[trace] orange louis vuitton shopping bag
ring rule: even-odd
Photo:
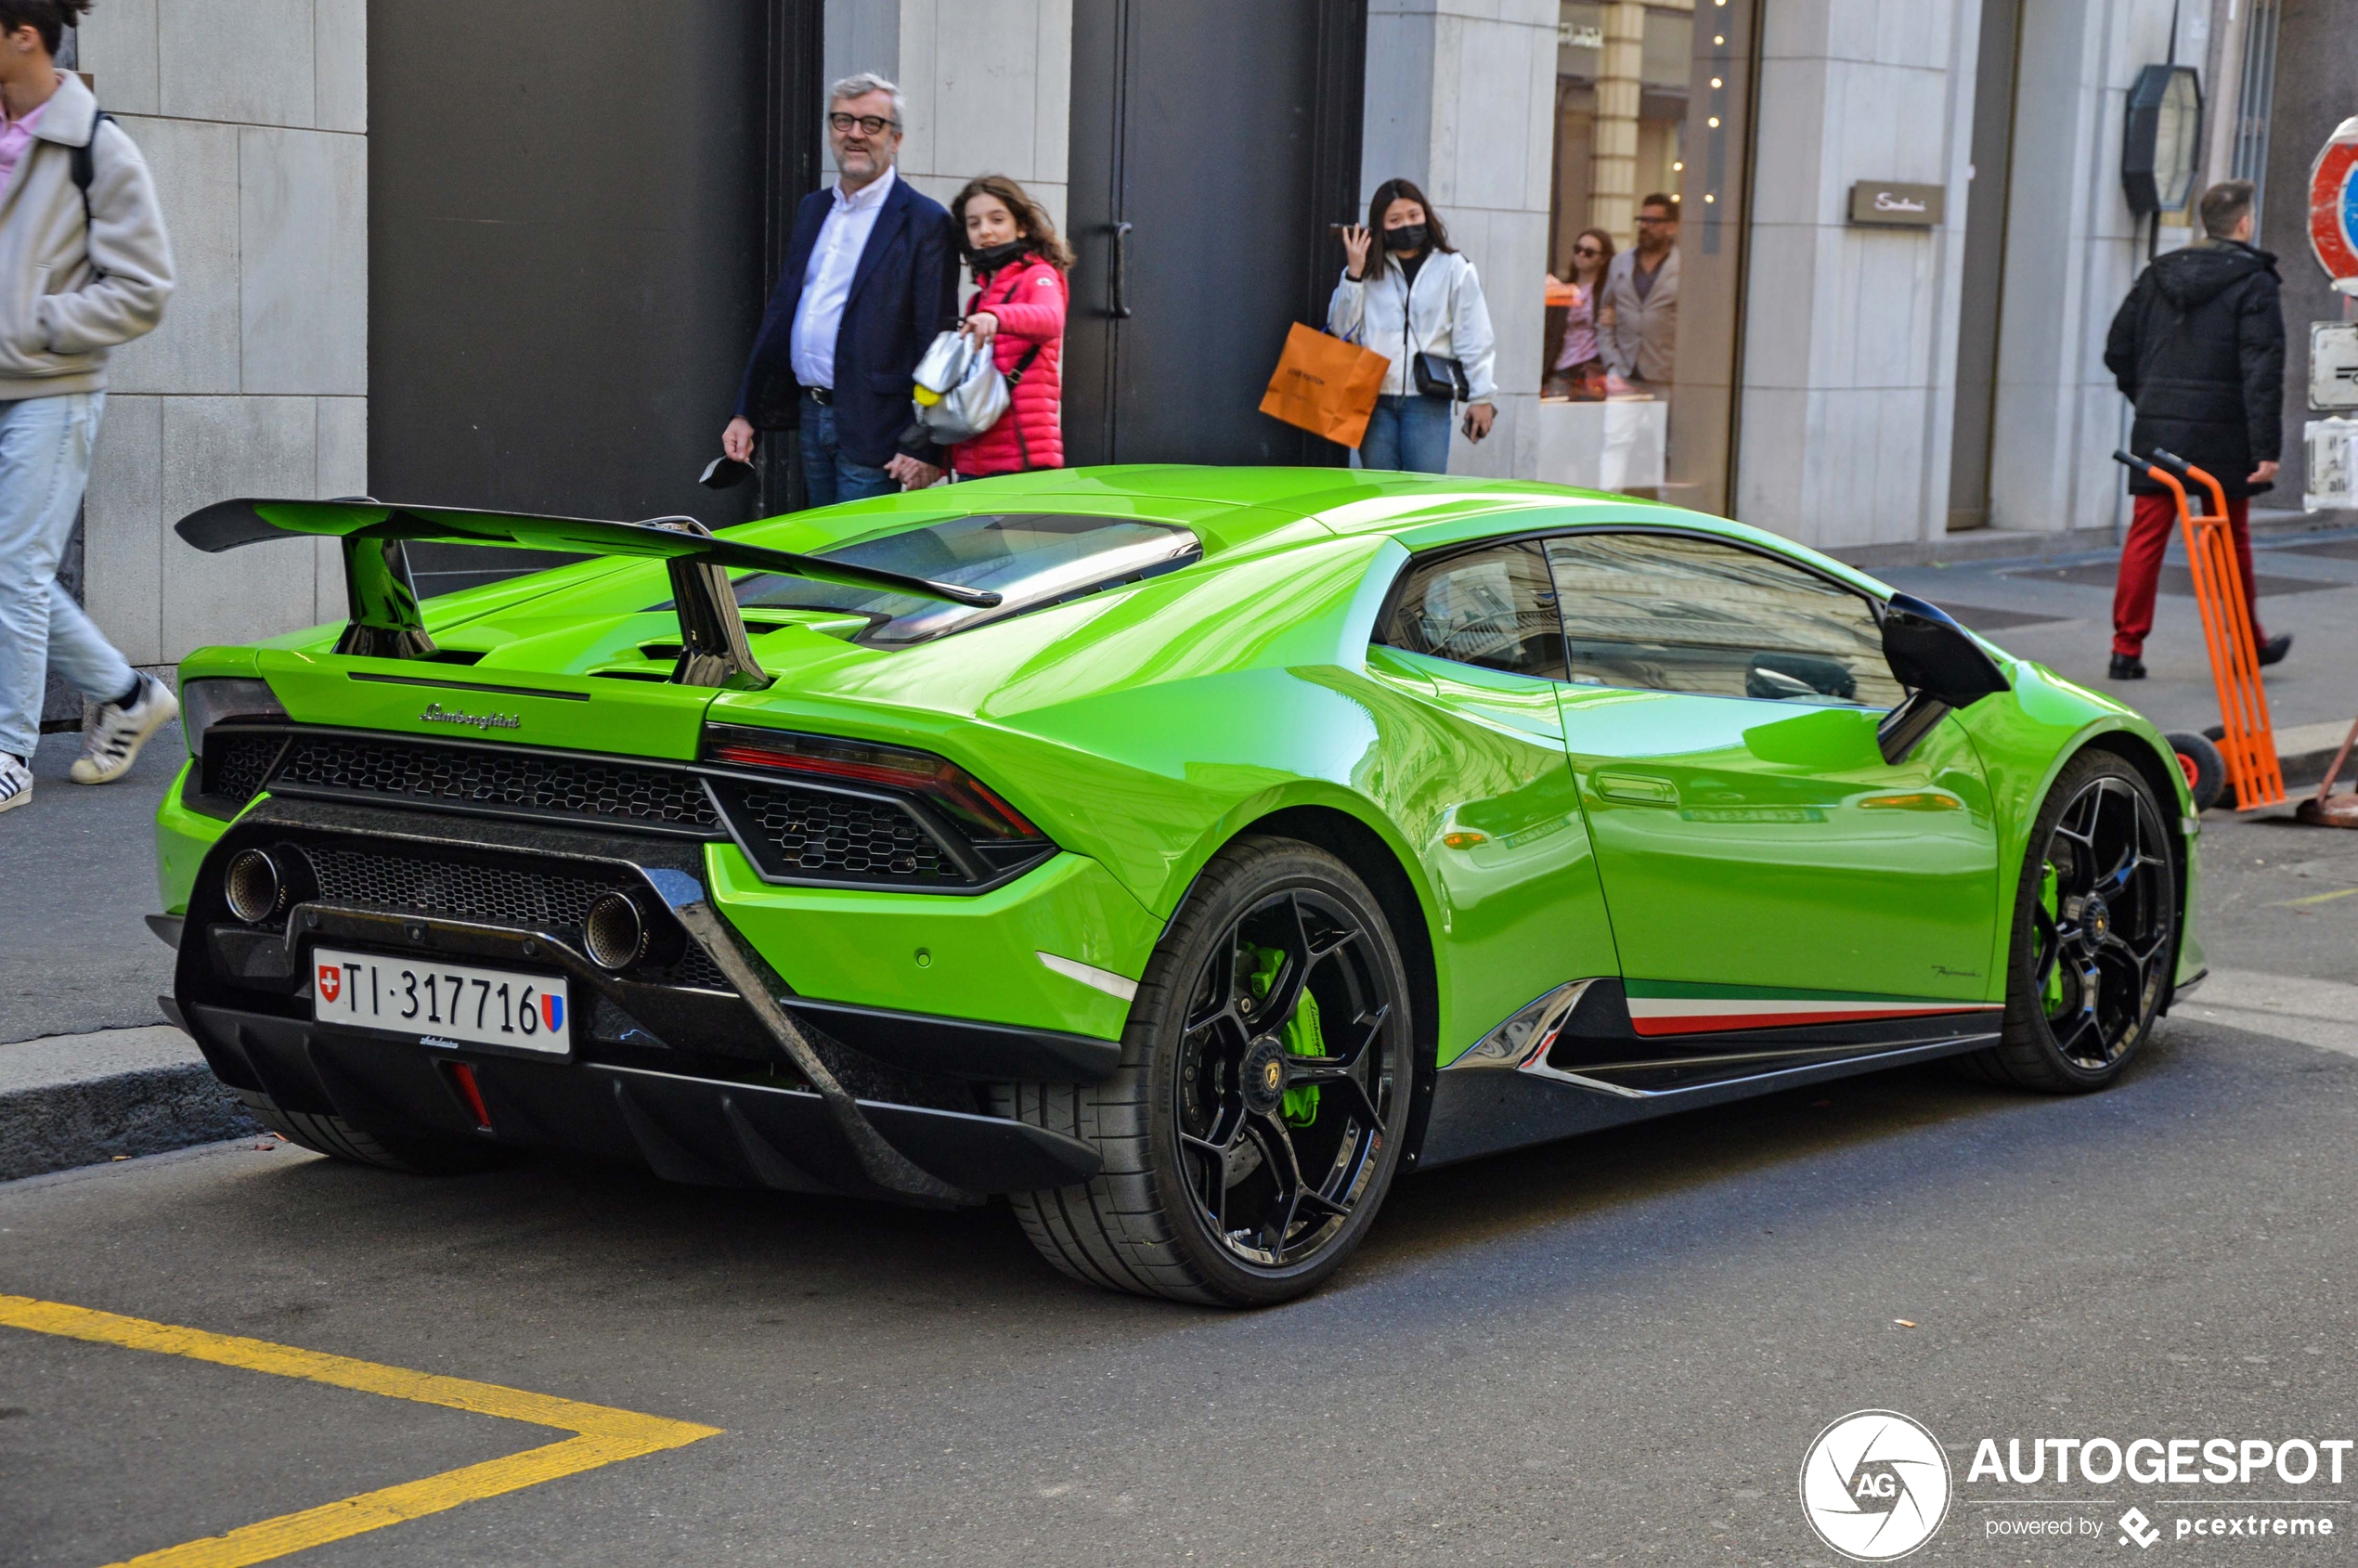
[[[1298,323],[1292,325],[1282,356],[1259,408],[1262,412],[1345,446],[1359,447],[1391,361],[1366,348]]]

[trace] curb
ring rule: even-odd
[[[116,1030],[0,1046],[0,1182],[261,1134],[231,1092],[216,1079],[188,1039],[174,1029]]]

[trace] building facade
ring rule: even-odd
[[[353,494],[619,517],[687,511],[719,525],[794,503],[782,436],[756,489],[717,496],[692,484],[712,451],[798,198],[825,179],[821,84],[859,69],[894,76],[909,99],[902,173],[939,199],[978,172],[1009,173],[1041,196],[1080,250],[1068,353],[1067,449],[1083,461],[1345,462],[1349,455],[1259,415],[1259,394],[1291,321],[1318,322],[1343,258],[1333,234],[1389,176],[1417,180],[1480,272],[1498,333],[1499,421],[1486,443],[1456,442],[1454,471],[1602,486],[1725,512],[1866,564],[2109,545],[2125,511],[2114,464],[2127,413],[2100,361],[2106,324],[2148,254],[2191,239],[2187,212],[2133,216],[2119,175],[2127,93],[2147,65],[2192,66],[2206,100],[2194,190],[2235,174],[2262,182],[2261,243],[2280,253],[2293,354],[2283,504],[2297,505],[2306,323],[2340,313],[2302,237],[2308,160],[2358,101],[2358,43],[2329,0],[702,0],[653,29],[617,0],[101,0],[78,37],[79,63],[155,165],[183,279],[164,328],[120,355],[87,511],[87,598],[140,663],[341,615],[334,563],[301,542],[215,559],[180,546],[168,524],[229,493]],[[1642,198],[1659,192],[1677,211],[1676,330],[1650,379],[1580,380],[1559,369],[1575,246],[1591,230],[1629,250]],[[452,586],[482,562],[421,561]]]

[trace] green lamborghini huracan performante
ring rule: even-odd
[[[538,1147],[637,1161],[667,1179],[960,1206],[1002,1194],[1051,1263],[1097,1285],[1207,1303],[1265,1304],[1311,1289],[1351,1255],[1402,1173],[1666,1112],[1937,1056],[2025,1090],[2092,1091],[2118,1078],[2202,959],[2191,933],[2196,821],[2170,747],[2137,715],[1987,645],[1931,605],[1771,535],[1661,505],[1528,484],[1316,470],[1134,467],[994,478],[707,532],[689,519],[608,523],[354,501],[226,500],[178,525],[206,551],[317,535],[340,542],[350,621],[187,659],[181,690],[192,759],[158,814],[163,934],[179,948],[172,1013],[257,1118],[307,1148],[395,1170],[448,1173]],[[404,551],[411,539],[570,551],[585,560],[420,603]]]

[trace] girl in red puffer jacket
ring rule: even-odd
[[[984,175],[969,182],[950,205],[978,284],[961,329],[979,344],[992,343],[995,365],[1012,384],[1010,408],[989,431],[951,447],[952,468],[960,479],[1062,466],[1060,360],[1068,301],[1067,276],[1074,258],[1043,210],[1016,182],[1003,175]]]

